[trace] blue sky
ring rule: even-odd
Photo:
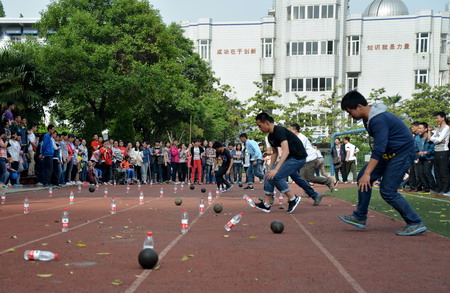
[[[170,0],[150,0],[154,7],[159,10],[163,18],[166,23],[177,22],[184,20],[196,21],[197,19],[206,17],[212,18],[216,21],[255,20],[259,19],[267,14],[268,9],[272,6],[273,0]],[[39,12],[45,9],[47,5],[52,1],[48,0],[0,0],[3,3],[7,17],[17,17],[22,13],[26,17],[39,17]],[[445,0],[403,0],[409,9],[410,13],[425,9],[432,9],[435,11],[444,11],[446,3],[450,2]],[[373,0],[351,0],[350,5],[351,13],[362,13]]]

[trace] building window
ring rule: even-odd
[[[321,8],[321,18],[334,18],[334,5],[322,5]]]
[[[287,56],[306,55],[334,55],[334,41],[322,41],[320,42],[295,42],[287,43],[287,49],[286,47]]]
[[[211,48],[210,41],[211,40],[198,40],[198,51],[201,58],[201,59],[206,60],[210,60],[211,53],[210,55]]]
[[[447,52],[447,40],[448,34],[441,34],[441,40],[440,53],[442,54],[446,54]]]
[[[358,86],[358,78],[359,74],[357,73],[348,73],[347,83],[348,87],[347,90],[349,91],[356,90]]]
[[[334,5],[310,5],[306,6],[287,6],[287,20],[306,19],[318,19],[335,18],[336,9]]]
[[[333,78],[322,78],[308,78],[286,79],[286,91],[289,92],[314,91],[321,91],[319,92],[327,91],[331,91],[333,87]]]
[[[428,83],[428,70],[416,70],[416,75],[415,73],[416,81],[416,85],[420,83]]]
[[[324,55],[333,55],[334,53],[334,41],[322,41],[321,43],[320,41],[321,53],[319,54]]]
[[[416,53],[426,53],[428,52],[429,42],[429,33],[419,33],[417,34],[416,43]]]
[[[348,38],[347,36],[348,48],[348,56],[359,55],[360,53],[360,36],[349,36]]]
[[[273,39],[271,38],[265,38],[263,39],[262,40],[262,51],[263,53],[262,58],[272,58],[273,56]]]

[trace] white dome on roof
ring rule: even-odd
[[[408,15],[409,11],[406,5],[400,0],[374,0],[367,8],[363,14],[364,17],[392,16]]]

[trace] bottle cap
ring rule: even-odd
[[[59,256],[58,253],[54,253],[54,258],[57,259],[58,259]]]
[[[241,216],[245,215],[243,214],[245,213],[240,213]]]
[[[112,199],[115,199],[115,197],[112,197]]]
[[[186,212],[188,210],[185,209],[182,211]]]
[[[65,207],[64,211],[68,211],[67,207],[66,209]]]
[[[147,232],[148,237],[149,236],[152,236],[154,234],[151,232]]]
[[[28,196],[25,196],[25,199],[28,199]]]

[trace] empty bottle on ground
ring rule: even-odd
[[[181,233],[187,233],[189,228],[189,223],[187,210],[185,209],[183,212],[181,220]]]
[[[152,249],[154,248],[154,244],[153,235],[152,237],[153,233],[152,232],[148,232],[147,234],[147,238],[145,240],[143,245],[143,249],[149,248]]]
[[[283,194],[280,193],[279,198],[278,196],[278,201],[279,205],[283,205],[284,201]]]
[[[199,214],[202,214],[200,215],[204,214],[205,208],[204,201],[204,199],[205,198],[201,197],[199,205]]]
[[[24,253],[24,258],[25,260],[44,261],[48,261],[56,259],[58,259],[58,255],[59,254],[48,251],[32,250],[26,250]]]
[[[164,194],[164,191],[162,187],[160,190],[160,198],[162,198]]]
[[[142,190],[140,193],[139,199],[139,203],[140,205],[144,204],[144,195]]]
[[[116,206],[116,201],[115,197],[112,197],[111,200],[111,214],[116,214],[117,211]]]
[[[209,191],[208,196],[208,204],[211,205],[212,203],[212,195],[211,191]]]
[[[73,191],[71,191],[69,197],[69,202],[70,204],[74,204],[74,195]]]
[[[69,230],[69,216],[68,209],[64,209],[62,216],[61,222],[62,224],[62,232],[68,232]]]
[[[6,204],[6,199],[5,190],[3,189],[1,193],[1,203],[2,205]]]
[[[244,214],[242,213],[235,215],[224,227],[226,231],[230,231],[235,225],[239,223],[242,218]]]
[[[24,202],[24,214],[29,214],[29,201],[28,197],[25,197]]]
[[[51,187],[49,189],[49,197],[52,197],[53,195],[53,191]]]
[[[256,208],[254,201],[246,194],[244,194],[243,197],[251,207]]]

